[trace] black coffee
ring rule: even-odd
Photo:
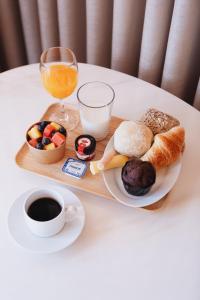
[[[29,217],[37,221],[48,221],[52,219],[53,219],[59,215],[62,209],[61,205],[55,200],[51,198],[40,198],[33,202],[28,209],[28,213],[27,211]]]

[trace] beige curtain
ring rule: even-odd
[[[195,0],[0,0],[0,71],[25,64],[38,62],[41,52],[46,48],[59,45],[72,48],[76,54],[78,61],[99,65],[121,71],[140,78],[161,87],[200,109],[200,0]]]

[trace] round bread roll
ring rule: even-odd
[[[136,157],[140,157],[150,149],[153,138],[153,134],[152,132],[146,125],[132,121],[123,121],[116,130],[114,134],[114,147],[116,151],[123,155],[125,155],[129,157],[135,156]]]

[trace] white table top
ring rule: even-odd
[[[79,191],[74,191],[80,198],[86,210],[86,225],[80,238],[70,247],[60,252],[49,255],[38,255],[32,254],[17,246],[9,234],[7,226],[7,217],[10,207],[17,197],[26,190],[39,185],[46,184],[48,180],[22,170],[17,167],[14,160],[15,155],[24,140],[24,132],[29,125],[38,120],[52,100],[42,87],[40,81],[38,64],[14,69],[0,74],[0,95],[1,99],[0,116],[1,124],[0,141],[0,239],[0,298],[4,300],[25,299],[50,300],[61,299],[81,300],[79,299],[96,300],[148,299],[177,300],[200,299],[200,287],[199,283],[200,273],[200,184],[199,180],[200,160],[200,113],[176,97],[156,87],[145,82],[127,75],[92,65],[80,64],[80,80],[78,86],[87,81],[100,80],[111,84],[115,88],[116,96],[113,114],[127,118],[133,119],[150,106],[156,107],[179,118],[186,131],[186,144],[181,175],[166,201],[160,209],[155,211],[150,211],[142,209],[134,209],[123,206],[117,202],[97,197],[93,195]],[[72,102],[76,100],[75,93],[71,98]]]

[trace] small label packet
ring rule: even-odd
[[[87,170],[87,166],[86,162],[72,158],[68,158],[65,162],[62,168],[62,171],[66,174],[79,179],[84,176]]]

